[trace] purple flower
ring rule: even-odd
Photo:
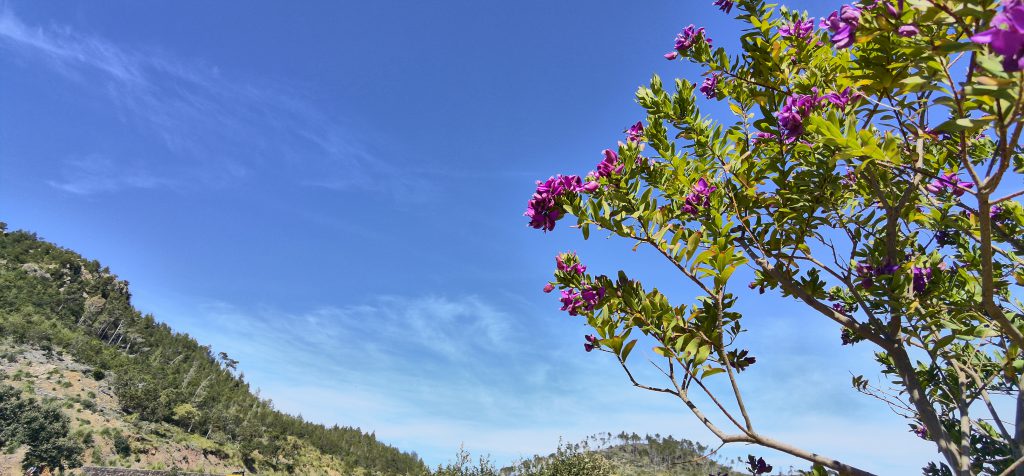
[[[923,293],[932,278],[932,268],[922,268],[916,266],[912,268],[913,276],[913,289],[915,293]]]
[[[772,142],[778,140],[778,135],[770,132],[756,132],[752,141],[753,145],[757,145],[766,142]]]
[[[1002,206],[997,205],[993,205],[995,206],[991,206],[989,214],[990,218],[996,218],[1003,210]]]
[[[961,182],[958,175],[954,173],[950,173],[941,176],[925,187],[928,192],[935,194],[939,194],[949,190],[954,196],[959,197],[963,195],[967,189],[972,188],[974,184],[970,182]]]
[[[853,100],[861,97],[860,93],[853,92],[849,86],[840,92],[833,92],[822,97],[821,99],[839,107],[844,110]]]
[[[704,178],[700,178],[695,186],[694,185],[693,192],[706,197],[708,196],[718,188],[710,185]]]
[[[715,99],[717,95],[716,89],[718,81],[720,75],[717,72],[705,78],[702,84],[699,89],[707,98],[711,99]]]
[[[990,24],[990,29],[976,34],[970,38],[974,43],[989,44],[994,52],[1003,56],[1003,66],[1005,71],[1012,72],[1024,70],[1024,0],[1002,0],[1003,10],[994,16]]]
[[[856,266],[856,272],[858,276],[862,278],[860,286],[865,289],[873,287],[874,282],[873,280],[875,273],[874,267],[865,263],[858,263]]]
[[[828,17],[821,20],[820,26],[829,30],[833,33],[830,39],[836,48],[843,49],[847,48],[854,43],[856,29],[858,28],[861,17],[861,11],[857,6],[843,5],[838,12],[834,12]]]
[[[877,268],[875,268],[874,272],[875,276],[889,275],[893,275],[900,268],[897,264],[887,263]]]
[[[928,439],[928,432],[926,428],[922,425],[911,425],[911,431],[920,438],[924,439]]]
[[[851,345],[857,342],[857,336],[849,329],[844,327],[841,331],[841,341],[842,345]]]
[[[583,192],[590,193],[596,191],[599,187],[599,183],[595,181],[587,181],[579,190]]]
[[[578,310],[582,303],[579,299],[579,295],[574,289],[567,289],[562,291],[560,300],[562,304],[561,310],[566,311],[572,316],[578,315]]]
[[[555,288],[555,287],[552,283],[548,283],[544,286],[543,291],[544,293],[548,293],[552,292]]]
[[[528,207],[524,215],[530,218],[530,226],[536,229],[542,229],[546,232],[554,229],[556,221],[562,217],[562,212],[556,206],[554,197],[549,194],[543,194],[537,193],[532,197],[528,203]]]
[[[898,34],[903,37],[912,37],[916,36],[920,33],[919,29],[914,25],[909,24],[901,26],[896,30]]]
[[[799,39],[810,36],[813,31],[814,25],[813,20],[808,19],[806,20],[797,20],[794,22],[783,26],[779,28],[779,34],[783,37],[794,37]]]
[[[769,473],[773,470],[773,467],[765,462],[762,458],[756,458],[752,455],[748,455],[748,469],[753,475],[757,475]]]
[[[677,58],[679,53],[675,51],[671,51],[671,52],[664,54],[665,59],[669,60],[673,60]]]
[[[808,117],[813,110],[818,107],[822,99],[814,93],[809,95],[797,94],[787,97],[783,106],[775,115],[778,120],[780,128],[788,143],[797,139],[804,131],[803,121]]]
[[[685,214],[696,215],[700,209],[710,205],[710,195],[718,188],[709,184],[705,178],[700,178],[695,186],[692,188],[691,193],[686,196],[684,204],[681,209]]]
[[[554,229],[555,223],[564,215],[557,205],[556,199],[566,192],[574,192],[587,191],[580,177],[572,175],[568,176],[557,175],[543,182],[537,181],[537,187],[536,191],[529,201],[527,209],[524,215],[530,218],[530,226],[537,229],[542,229],[546,232]]]
[[[718,6],[720,10],[728,14],[730,13],[735,1],[729,0],[716,0],[713,2],[713,6]]]
[[[644,132],[644,128],[643,123],[639,121],[631,126],[626,130],[624,131],[627,135],[627,142],[640,142],[643,138]]]
[[[619,162],[619,158],[616,152],[606,148],[603,152],[605,158],[597,165],[596,178],[606,177],[611,175],[620,173],[623,169],[623,165]]]
[[[578,256],[574,253],[568,252],[556,256],[556,263],[558,271],[569,272],[580,275],[584,274],[587,268],[586,266],[579,262]]]
[[[698,38],[703,38],[709,45],[712,43],[712,39],[706,37],[704,31],[704,27],[698,28],[691,24],[678,34],[675,41],[675,49],[678,51],[682,51],[687,50],[695,44]]]
[[[587,310],[593,310],[597,304],[605,295],[605,291],[603,287],[592,285],[580,291],[580,297]]]

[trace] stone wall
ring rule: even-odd
[[[82,468],[82,474],[86,476],[217,476],[203,473],[195,473],[179,472],[156,470],[131,469],[121,468],[95,467],[87,466]]]

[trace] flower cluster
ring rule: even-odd
[[[537,180],[537,187],[536,191],[529,201],[525,215],[530,218],[530,226],[536,229],[542,229],[546,232],[554,229],[555,222],[561,218],[563,214],[556,204],[556,199],[565,192],[577,192],[586,190],[580,177],[572,175],[566,176],[559,175],[542,182]]]
[[[815,94],[795,94],[787,97],[783,106],[775,115],[778,120],[780,128],[788,143],[797,139],[804,131],[804,120],[809,116],[812,111],[818,107],[822,99]]]
[[[606,148],[603,152],[604,158],[601,162],[597,164],[596,177],[598,178],[610,176],[616,174],[621,173],[623,169],[623,165],[620,163],[618,155],[616,152]]]
[[[928,192],[935,194],[939,194],[948,191],[957,197],[962,196],[966,190],[972,188],[974,184],[970,182],[961,182],[957,173],[951,173],[940,176],[925,187]]]
[[[897,34],[903,37],[912,37],[916,36],[921,33],[917,26],[910,24],[900,26],[897,30]]]
[[[1003,11],[995,15],[990,24],[990,29],[978,33],[971,37],[972,42],[982,44],[989,44],[994,52],[1003,56],[1003,66],[1005,71],[1012,72],[1024,70],[1024,0],[1002,0]]]
[[[587,267],[581,263],[577,255],[572,252],[562,253],[555,257],[557,269],[558,271],[569,272],[574,274],[583,275],[586,271]]]
[[[928,439],[928,432],[924,425],[914,424],[916,425],[911,425],[911,429],[910,431],[920,438],[923,439]]]
[[[899,268],[899,266],[891,263],[887,263],[881,266],[874,266],[864,263],[858,263],[856,266],[856,273],[862,279],[860,286],[865,289],[873,287],[875,278],[894,274]]]
[[[591,311],[595,309],[598,302],[605,296],[605,292],[604,288],[595,285],[591,285],[584,288],[580,291],[570,288],[562,291],[560,300],[562,304],[561,310],[566,311],[572,316],[579,315],[580,310]]]
[[[706,43],[711,44],[712,40],[705,35],[704,27],[697,28],[692,24],[688,26],[676,36],[674,47],[677,52],[688,50],[696,43],[698,39],[703,38]]]
[[[832,92],[821,97],[821,99],[826,101],[844,110],[853,101],[863,96],[859,93],[853,91],[849,86],[840,92]]]
[[[700,209],[710,205],[710,194],[718,188],[711,185],[702,177],[686,197],[684,206],[682,207],[682,211],[687,214],[696,215]]]
[[[832,309],[838,312],[845,314],[849,314],[854,311],[854,307],[845,303],[841,302],[837,302],[832,304]]]
[[[821,19],[820,28],[826,28],[832,32],[831,40],[835,47],[840,49],[844,49],[850,47],[854,43],[856,30],[859,26],[862,12],[859,7],[848,5],[843,5],[839,11],[834,11],[829,17]]]
[[[753,475],[757,475],[770,473],[773,469],[771,465],[766,463],[762,458],[756,458],[752,455],[748,455],[748,461],[747,459],[748,469]]]
[[[644,132],[644,128],[643,123],[639,121],[634,124],[624,131],[627,135],[627,142],[639,142],[643,140]]]
[[[915,293],[920,293],[924,292],[928,284],[932,280],[933,274],[931,267],[919,267],[915,266],[912,268],[913,278],[913,289]]]
[[[864,340],[864,338],[858,335],[850,329],[844,327],[841,331],[841,345],[851,345],[855,344]]]
[[[797,20],[792,23],[784,25],[779,28],[779,34],[783,37],[792,37],[800,39],[810,36],[813,32],[814,24],[813,20],[808,19],[806,20]]]
[[[702,84],[699,89],[708,99],[715,99],[717,95],[716,89],[720,75],[719,73],[715,73],[705,78]]]
[[[593,335],[586,335],[585,337],[586,343],[584,343],[584,348],[586,352],[590,352],[598,347],[598,339]]]
[[[719,7],[719,9],[727,14],[730,13],[732,8],[733,8],[734,2],[733,0],[715,0],[712,5]]]

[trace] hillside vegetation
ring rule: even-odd
[[[133,308],[128,285],[99,263],[39,239],[35,234],[21,231],[6,232],[6,225],[0,224],[0,332],[4,361],[0,382],[18,389],[25,399],[43,407],[61,407],[75,415],[68,428],[83,447],[85,461],[136,467],[177,465],[180,469],[246,469],[259,473],[419,475],[429,472],[418,456],[388,446],[356,428],[318,425],[274,409],[272,402],[255,395],[237,369],[237,362]],[[31,450],[23,433],[0,443],[4,452],[22,455]],[[196,455],[173,461],[145,456],[176,451],[177,446]],[[8,454],[0,463],[7,468],[12,458]]]

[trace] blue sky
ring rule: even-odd
[[[559,441],[605,431],[650,432],[712,442],[712,437],[672,398],[632,389],[607,354],[582,352],[583,323],[559,313],[557,298],[541,293],[559,251],[575,249],[595,272],[610,274],[619,269],[657,285],[680,303],[693,294],[664,263],[626,243],[596,237],[586,243],[565,225],[546,235],[527,227],[522,214],[536,179],[559,173],[585,174],[642,114],[631,94],[654,73],[699,80],[701,70],[662,58],[677,31],[691,22],[705,26],[717,45],[736,48],[739,24],[704,1],[653,1],[638,7],[616,2],[464,2],[132,2],[0,2],[0,219],[103,262],[132,284],[135,306],[239,360],[248,380],[279,408],[324,423],[357,426],[404,450],[415,450],[432,466],[449,459],[463,442],[470,451],[491,453],[499,462],[553,449]],[[787,300],[743,294],[742,305],[749,314],[747,344],[760,363],[744,375],[755,424],[766,434],[888,474],[914,474],[935,453],[882,405],[849,389],[851,371],[877,377],[868,346],[840,347],[838,329]],[[794,460],[769,451],[732,446],[724,455],[762,454],[783,467]],[[787,3],[820,17],[839,4],[804,1]],[[657,373],[641,368],[641,377],[658,383]]]

